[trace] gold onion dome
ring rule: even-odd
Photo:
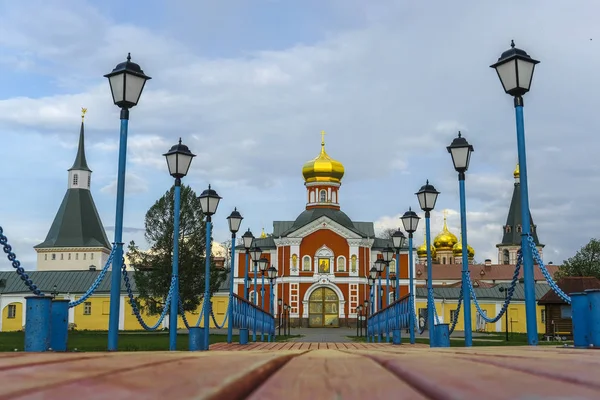
[[[423,244],[417,247],[417,256],[420,258],[426,258],[427,254],[427,253],[426,237],[424,233],[424,239]],[[434,258],[436,257],[436,250],[432,243],[431,248],[431,257]]]
[[[321,151],[318,157],[305,163],[302,169],[302,173],[306,183],[318,182],[341,183],[341,180],[344,175],[344,165],[338,161],[331,158],[325,151],[324,131],[321,131],[322,136]]]
[[[448,230],[447,223],[447,219],[446,212],[444,212],[444,223],[442,231],[435,238],[433,243],[437,251],[438,250],[452,250],[454,245],[458,243],[458,238]]]
[[[514,178],[516,179],[520,177],[520,173],[519,164],[517,164],[515,169],[513,173]]]
[[[459,257],[462,256],[462,241],[460,241],[454,245],[452,250],[455,257]],[[473,248],[469,245],[467,245],[467,251],[469,260],[470,259],[474,258],[475,252]]]

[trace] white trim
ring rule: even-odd
[[[339,315],[338,316],[340,319],[345,318],[345,306],[346,300],[343,293],[338,286],[329,282],[317,282],[312,285],[306,290],[305,295],[302,302],[303,306],[302,314],[302,318],[309,318],[308,308],[309,300],[311,295],[316,289],[326,287],[334,291],[338,297],[339,303],[338,311]]]
[[[324,229],[328,229],[341,236],[345,238],[363,239],[360,235],[341,225],[326,216],[321,216],[319,218],[289,234],[290,237],[295,238],[303,238],[319,230]]]

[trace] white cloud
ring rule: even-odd
[[[125,196],[129,195],[140,194],[144,193],[148,191],[148,186],[147,181],[140,177],[134,174],[130,173],[126,173],[125,182]],[[117,191],[117,180],[115,179],[109,184],[101,188],[101,192],[106,193],[113,195],[116,195]]]

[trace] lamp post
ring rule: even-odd
[[[371,300],[370,302],[371,306],[371,317],[375,312],[374,308],[376,303],[375,296],[375,283],[377,274],[377,270],[373,266],[369,272],[369,276],[368,280],[370,291],[369,289]],[[369,337],[368,322],[367,324],[367,337]],[[374,337],[373,340],[374,342]]]
[[[465,347],[472,347],[472,328],[470,291],[469,287],[470,281],[468,265],[468,252],[467,231],[465,181],[465,173],[468,169],[472,152],[474,151],[473,146],[469,144],[459,131],[457,136],[447,148],[448,152],[451,154],[454,167],[458,174],[460,198],[461,231],[462,251],[462,293],[464,305],[463,315],[464,321],[464,327]]]
[[[259,267],[261,275],[261,308],[264,312],[265,311],[264,296],[265,288],[264,290],[265,276],[268,267],[269,261],[267,258],[261,257],[258,262]],[[261,324],[261,341],[264,341],[264,324]]]
[[[129,109],[137,105],[146,82],[150,77],[145,75],[138,64],[131,62],[131,56],[128,52],[127,60],[119,64],[108,74],[104,75],[109,81],[113,102],[121,109],[120,116],[120,136],[118,166],[117,184],[116,214],[114,243],[116,247],[112,265],[109,323],[108,351],[116,351],[118,347],[118,336],[120,308],[121,272],[123,261],[123,240],[122,242],[124,202],[126,161]]]
[[[513,96],[516,118],[516,127],[519,165],[520,172],[521,218],[522,227],[521,240],[521,247],[523,258],[523,265],[526,317],[528,345],[538,345],[536,305],[532,250],[529,244],[529,239],[531,227],[529,209],[526,151],[523,112],[523,97],[530,89],[535,65],[540,62],[533,59],[524,51],[515,47],[514,41],[511,41],[511,48],[503,53],[495,64],[489,66],[495,69],[506,93]]]
[[[252,299],[252,303],[256,306],[258,305],[257,296],[257,284],[258,266],[258,262],[261,255],[263,251],[255,244],[250,250],[250,254],[252,258],[253,263],[254,279],[254,295]],[[256,318],[254,318],[253,329],[253,341],[256,342]]]
[[[385,292],[386,301],[385,303],[388,308],[390,304],[389,298],[390,299],[389,293],[390,281],[390,272],[389,265],[394,255],[394,249],[390,247],[386,247],[382,252],[383,262],[385,266],[386,276],[386,285]],[[386,322],[386,338],[388,343],[390,341],[389,326]]]
[[[393,246],[395,251],[396,259],[396,278],[395,287],[396,288],[395,295],[395,299],[400,299],[400,284],[399,286],[400,272],[399,270],[400,266],[400,252],[402,248],[403,248],[405,244],[406,238],[403,232],[399,229],[392,234],[392,238]]]
[[[288,307],[287,303],[283,305],[283,316],[284,332],[284,336],[287,335],[289,335],[289,332],[287,332],[287,328],[286,315]]]
[[[433,307],[435,307],[433,296],[432,279],[431,241],[430,222],[430,212],[434,209],[439,193],[433,185],[429,184],[428,179],[425,186],[424,184],[416,194],[421,208],[425,212],[426,232],[427,261],[428,281],[427,279],[428,298],[428,329],[429,333],[430,347],[434,347],[434,311]]]
[[[397,274],[393,274],[390,278],[391,285],[393,289],[392,293],[393,295],[393,301],[394,303],[397,299],[396,294],[397,282],[398,282],[396,278],[397,278]]]
[[[270,296],[269,299],[269,310],[270,314],[274,317],[274,294],[273,290],[274,288],[274,284],[277,278],[277,269],[272,266],[271,267],[267,269],[267,274],[269,281]],[[275,332],[273,331],[268,333],[269,342],[273,334],[275,333]]]
[[[415,344],[415,313],[416,315],[414,304],[414,285],[413,250],[413,234],[417,229],[420,218],[410,207],[408,211],[404,213],[401,219],[405,230],[408,234],[409,244],[409,285],[410,289],[409,294],[409,302],[411,314],[409,321],[409,327],[410,343]]]
[[[56,283],[53,287],[53,289],[51,293],[52,300],[53,299],[55,299],[59,293],[57,290],[57,286]]]
[[[248,290],[248,283],[249,279],[248,275],[249,273],[249,269],[250,249],[254,240],[254,237],[249,228],[242,236],[243,243],[245,250],[245,268],[244,291],[244,300],[248,300],[249,295]]]
[[[505,312],[505,336],[507,343],[509,340],[509,326],[508,307]],[[505,302],[506,304],[507,298],[507,292],[508,292],[505,287],[500,287],[499,290],[502,293],[504,293]]]
[[[181,179],[187,175],[194,155],[184,143],[183,145],[180,137],[178,144],[172,146],[170,150],[162,156],[166,158],[169,174],[175,179],[174,188],[174,230],[173,243],[172,266],[172,276],[175,280],[171,299],[169,319],[169,347],[170,351],[175,351],[177,346],[177,330],[180,298],[179,297],[179,279],[178,274],[180,215],[180,211]]]
[[[281,336],[281,332],[282,316],[282,302],[283,302],[281,298],[280,297],[277,301],[278,307],[278,336]],[[285,335],[285,330],[284,333]]]
[[[357,319],[356,328],[356,337],[358,337],[362,336],[360,333],[360,326],[362,305],[358,305],[356,308]]]
[[[230,273],[230,279],[229,302],[233,303],[233,294],[235,270],[235,256],[236,234],[239,230],[243,217],[234,207],[234,211],[227,217],[230,233],[231,231],[231,250]],[[229,313],[228,318],[228,326],[227,343],[232,343],[233,329],[233,305],[229,303],[228,308]]]
[[[378,311],[380,311],[383,307],[383,303],[382,299],[381,292],[380,292],[382,284],[381,280],[381,276],[385,269],[386,265],[384,260],[382,259],[377,259],[374,263],[374,265],[378,274],[378,290],[379,294],[378,305]]]
[[[211,244],[212,216],[216,213],[221,197],[212,189],[210,183],[208,189],[203,191],[199,197],[202,212],[206,215],[206,238],[205,267],[205,290],[203,303],[204,321],[204,332],[205,350],[209,350],[209,340],[210,318],[211,311],[210,286]]]

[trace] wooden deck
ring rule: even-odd
[[[197,399],[309,400],[332,399],[487,399],[600,399],[600,350],[580,350],[550,347],[491,347],[430,349],[424,345],[405,345],[346,343],[259,343],[245,346],[220,344],[213,345],[210,352],[60,353],[0,353],[0,400],[11,399],[165,399],[174,400]]]

